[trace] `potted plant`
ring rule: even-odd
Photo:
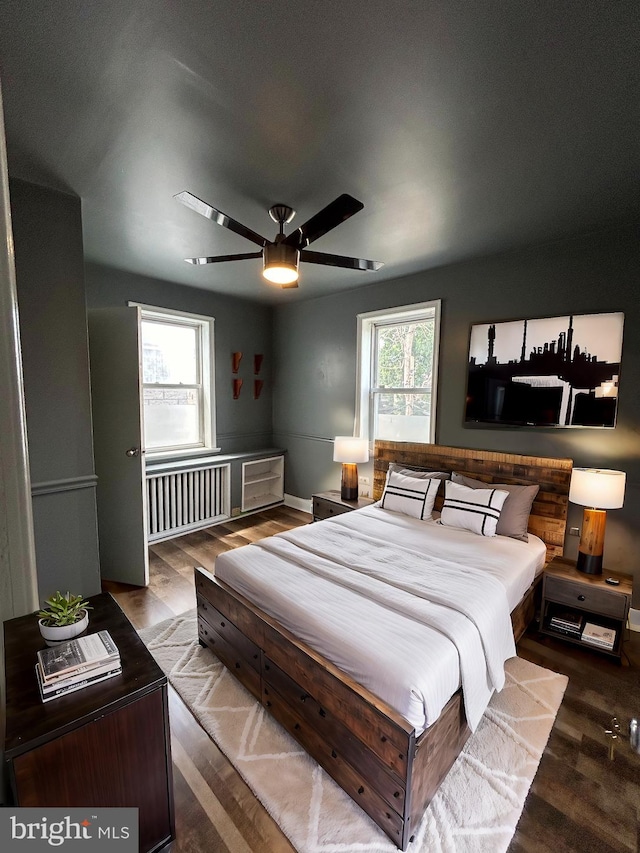
[[[45,601],[46,608],[38,612],[40,631],[48,646],[52,646],[73,638],[86,630],[88,623],[88,610],[92,608],[81,595],[72,595],[69,591],[64,596],[59,590]]]

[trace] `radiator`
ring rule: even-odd
[[[173,471],[168,473],[148,474],[146,478],[147,498],[147,527],[148,541],[152,542],[170,538],[205,527],[230,518],[230,465],[209,466],[179,472]]]

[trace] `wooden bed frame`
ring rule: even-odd
[[[413,726],[394,710],[293,635],[255,605],[202,569],[196,568],[199,641],[210,648],[256,698],[403,851],[407,849],[419,820],[470,734],[466,721],[461,689],[450,699],[437,721],[417,737]],[[389,461],[440,471],[459,471],[469,476],[491,482],[541,485],[530,518],[529,530],[545,540],[549,557],[562,553],[572,461],[568,459],[553,459],[429,445],[378,441],[374,459],[374,499],[381,496]],[[536,581],[511,615],[516,641],[534,616]]]

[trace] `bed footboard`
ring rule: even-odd
[[[402,850],[406,850],[418,821],[469,736],[460,690],[454,695],[435,724],[416,738],[414,729],[402,716],[291,634],[265,613],[223,583],[197,567],[196,582],[199,637],[278,721]]]

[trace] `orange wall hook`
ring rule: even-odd
[[[233,379],[233,399],[238,399],[240,394],[241,389],[243,382],[242,378]]]
[[[242,358],[243,354],[242,352],[232,352],[232,371],[234,374],[238,373],[239,365]]]

